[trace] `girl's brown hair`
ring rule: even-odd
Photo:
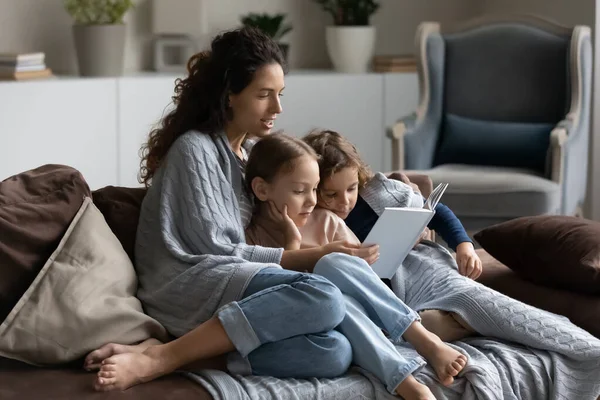
[[[301,157],[307,155],[318,161],[318,157],[313,148],[301,140],[282,133],[274,133],[263,138],[254,145],[249,156],[246,167],[245,178],[249,193],[253,193],[251,186],[253,178],[259,177],[270,183],[280,173],[285,173],[290,171],[294,168],[296,160]]]
[[[359,188],[362,188],[372,178],[372,173],[368,167],[362,160],[355,146],[340,134],[331,130],[319,130],[308,133],[303,139],[319,156],[319,163],[321,183],[343,169],[349,167],[358,169]]]
[[[192,56],[187,65],[188,77],[176,80],[175,93],[172,99],[175,108],[165,116],[159,127],[150,132],[147,142],[141,149],[142,155],[140,177],[140,181],[148,187],[157,169],[162,163],[171,146],[178,137],[191,130],[196,130],[204,134],[212,134],[223,130],[227,121],[232,117],[228,101],[229,94],[238,94],[250,84],[257,70],[265,65],[277,63],[286,71],[286,66],[279,45],[257,28],[245,27],[239,29],[228,31],[215,37],[211,44],[211,49]]]

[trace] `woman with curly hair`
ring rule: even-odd
[[[253,204],[244,182],[244,169],[251,143],[247,138],[268,136],[281,110],[280,98],[284,89],[284,60],[277,44],[257,29],[243,28],[218,35],[212,42],[210,50],[194,56],[188,63],[188,77],[177,82],[174,99],[175,109],[164,118],[160,127],[150,133],[142,163],[141,180],[149,187],[141,208],[136,240],[135,260],[139,283],[138,296],[148,314],[158,320],[176,339],[164,345],[148,347],[148,343],[138,347],[110,345],[90,354],[86,366],[91,367],[103,360],[95,385],[97,390],[122,389],[149,380],[187,364],[228,353],[227,368],[231,373],[295,377],[333,377],[343,374],[351,364],[352,352],[348,339],[334,329],[345,317],[344,299],[338,288],[321,276],[295,271],[312,271],[317,261],[327,254],[337,252],[358,256],[372,264],[378,257],[378,246],[365,247],[341,241],[310,249],[292,250],[246,245],[244,231],[252,218]]]

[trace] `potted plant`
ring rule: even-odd
[[[250,13],[241,17],[241,23],[245,26],[251,26],[259,29],[276,41],[281,49],[287,63],[287,59],[289,50],[289,44],[285,43],[281,43],[281,39],[292,30],[292,26],[288,24],[284,24],[285,14],[279,14],[271,15],[267,13],[260,14],[258,13]]]
[[[379,9],[380,3],[373,0],[315,0],[322,8],[332,16],[333,25],[326,28],[326,43],[329,56],[336,70],[340,72],[353,73],[363,73],[367,71],[374,52],[376,33],[374,27],[370,25],[370,17]]]
[[[73,33],[80,76],[117,76],[122,75],[126,32],[123,18],[128,11],[134,7],[133,0],[63,0],[65,9],[74,20]]]

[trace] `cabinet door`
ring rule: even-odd
[[[0,180],[21,172],[49,163],[69,165],[77,169],[82,173],[92,190],[108,185],[115,185],[117,178],[117,156],[116,152],[117,134],[115,98],[116,100],[116,83],[114,79],[57,79],[57,80],[22,82],[7,82],[0,84]]]
[[[142,186],[138,181],[141,159],[140,152],[141,146],[147,141],[149,133],[172,108],[172,103],[171,99],[174,93],[176,76],[163,76],[159,75],[146,77],[126,77],[118,79],[118,94],[119,116],[118,120],[119,140],[118,144],[119,152],[119,166],[118,181],[120,185],[130,187]]]
[[[361,155],[374,171],[381,170],[384,166],[382,162],[384,138],[383,121],[383,83],[381,74],[339,74],[326,72],[313,74],[293,73],[286,77],[286,88],[282,99],[283,113],[278,117],[275,129],[282,129],[296,136],[302,136],[312,129],[317,128],[334,130],[344,135],[355,144]]]

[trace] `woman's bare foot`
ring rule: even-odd
[[[89,353],[84,360],[84,369],[88,371],[98,370],[101,366],[102,361],[114,355],[128,353],[141,353],[147,349],[151,345],[161,344],[161,342],[155,339],[149,339],[147,340],[135,345],[126,345],[111,343],[105,345]]]
[[[402,381],[396,389],[396,393],[400,396],[405,400],[436,400],[433,394],[428,387],[424,385],[419,382],[410,374],[407,378]]]
[[[416,320],[407,330],[404,335],[405,339],[414,346],[418,353],[425,358],[435,371],[441,383],[446,386],[451,385],[454,379],[467,364],[467,357],[458,351],[449,346],[445,343],[436,335],[428,331]]]
[[[108,358],[103,361],[94,384],[94,389],[98,391],[125,390],[134,385],[150,381],[166,374],[173,372],[174,369],[169,367],[171,363],[163,357],[160,351],[153,345],[141,353],[132,352],[114,355]]]

